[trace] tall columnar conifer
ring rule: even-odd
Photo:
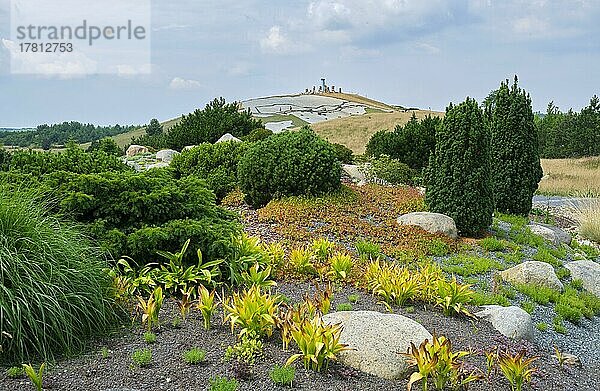
[[[485,127],[483,113],[474,99],[467,98],[466,101],[456,106],[450,105],[446,110],[446,114],[442,125],[436,133],[436,145],[427,172],[427,186],[426,199],[431,211],[448,215],[455,220],[459,233],[470,236],[477,236],[492,224],[493,202],[490,161],[489,132]]]
[[[509,88],[509,81],[502,82],[500,88],[493,94],[493,98],[486,101],[486,111],[491,131],[491,150],[493,181],[493,188],[496,210],[505,213],[521,215],[528,215],[532,206],[532,197],[542,177],[542,171],[538,149],[538,139],[530,97],[524,90],[518,87],[518,80],[515,75],[514,83]]]

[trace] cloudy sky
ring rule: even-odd
[[[10,0],[0,0],[0,127],[17,127],[71,120],[101,124],[119,123],[126,124],[147,123],[153,116],[163,121],[204,106],[213,97],[222,96],[229,100],[298,92],[318,83],[321,77],[327,78],[329,84],[392,104],[443,110],[450,101],[459,102],[469,95],[481,100],[503,80],[517,74],[521,85],[531,93],[535,109],[544,111],[550,99],[563,109],[584,107],[592,95],[600,93],[600,1],[596,0],[295,0],[268,1],[264,0],[156,0],[152,2],[152,23],[150,73],[127,71],[112,75],[16,75],[10,73]]]

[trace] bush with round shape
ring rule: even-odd
[[[252,146],[246,153],[241,160],[238,167],[238,177],[241,190],[246,194],[247,202],[256,207],[263,206],[274,198],[295,195],[317,195],[333,191],[339,188],[341,184],[341,166],[331,145],[326,141],[320,138],[310,128],[304,128],[299,131],[287,131],[268,138]]]
[[[337,158],[342,164],[352,164],[353,162],[353,151],[349,148],[341,144],[335,143],[332,144]]]
[[[408,165],[396,159],[393,159],[386,155],[382,155],[373,161],[369,172],[377,178],[384,180],[394,185],[403,184],[409,185],[413,183],[413,178],[417,173],[408,166]]]
[[[259,128],[252,130],[247,136],[243,137],[243,140],[249,142],[256,142],[267,138],[273,135],[274,134],[271,130],[263,128]]]
[[[216,144],[202,144],[175,157],[170,166],[174,171],[175,177],[179,178],[194,175],[205,180],[209,189],[213,190],[218,200],[220,200],[237,186],[237,166],[242,156],[248,148],[249,143],[229,141]]]
[[[431,211],[448,215],[455,220],[459,233],[466,235],[479,235],[491,225],[493,209],[492,178],[490,163],[490,135],[484,124],[483,113],[474,99],[467,98],[466,101],[456,106],[451,105],[447,108],[443,124],[436,134],[436,146],[427,171],[427,183],[426,200]]]
[[[105,271],[107,264],[78,228],[72,224],[57,219],[47,214],[47,206],[35,190],[10,188],[0,183],[0,314],[0,347],[0,362],[4,364],[52,360],[63,355],[76,354],[84,348],[88,339],[108,331],[119,325],[119,319],[122,314],[110,296],[112,281]]]

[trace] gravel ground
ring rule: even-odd
[[[60,361],[50,367],[44,379],[45,389],[58,391],[87,390],[206,390],[211,377],[218,375],[234,377],[231,367],[222,360],[226,347],[236,341],[226,324],[222,326],[220,313],[213,319],[211,331],[203,330],[201,316],[195,312],[178,328],[170,327],[170,321],[178,312],[174,302],[168,301],[160,315],[164,323],[155,344],[147,345],[143,339],[143,330],[136,325],[130,330],[125,330],[119,335],[96,343],[88,353],[76,358]],[[487,322],[445,317],[436,310],[424,309],[419,306],[410,311],[394,307],[394,311],[418,321],[431,332],[443,334],[450,338],[455,349],[482,351],[499,345],[514,350],[525,347],[530,355],[541,356],[535,365],[541,370],[530,387],[535,390],[598,390],[597,379],[600,375],[598,366],[571,367],[560,369],[548,352],[530,343],[509,341],[494,330]],[[294,388],[306,390],[398,390],[406,388],[406,380],[391,381],[380,379],[334,363],[325,373],[306,372],[298,361]],[[282,352],[278,337],[274,335],[265,345],[265,356],[254,368],[252,380],[240,381],[240,390],[273,390],[286,389],[274,385],[267,374],[275,364],[283,364],[293,352]],[[349,286],[335,293],[332,308],[347,301],[347,295],[354,293],[361,295],[359,301],[353,306],[355,310],[383,310],[373,297]],[[312,283],[280,283],[277,291],[298,302],[304,294],[313,290]],[[206,363],[198,366],[187,365],[181,358],[183,351],[197,346],[208,351]],[[508,384],[500,374],[494,374],[490,381],[475,382],[469,390],[510,390]],[[130,359],[133,350],[150,347],[153,353],[153,362],[148,368],[137,368]],[[29,380],[0,378],[0,390],[32,390]],[[476,353],[466,361],[483,369],[485,365],[483,356]],[[103,346],[110,350],[109,358],[103,358],[100,351]]]

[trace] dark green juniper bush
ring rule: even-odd
[[[492,179],[490,160],[490,135],[485,126],[483,113],[475,99],[468,98],[462,103],[455,106],[451,104],[446,110],[446,114],[442,126],[437,130],[435,151],[431,158],[426,177],[427,181],[426,201],[431,211],[448,215],[455,220],[459,232],[463,235],[481,235],[492,223],[493,204]]]

